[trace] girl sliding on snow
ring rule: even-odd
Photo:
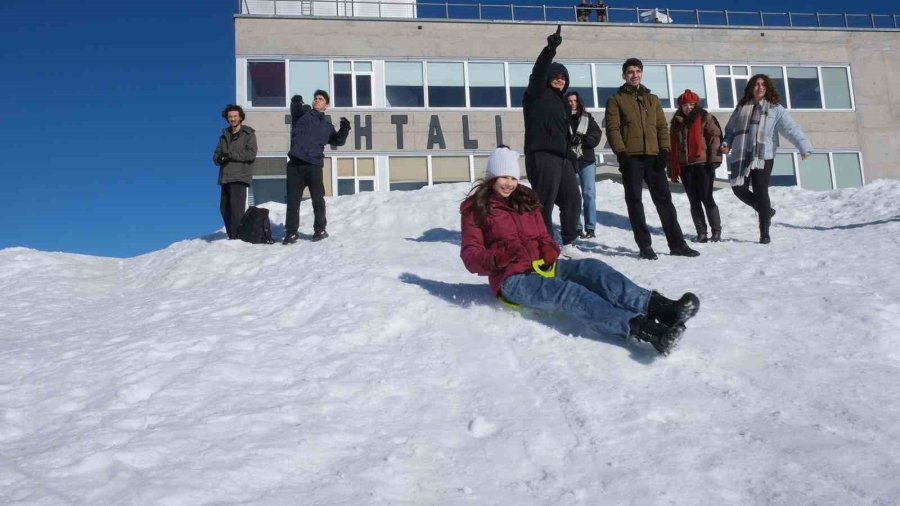
[[[604,336],[631,337],[648,342],[662,355],[668,354],[683,334],[685,322],[699,311],[699,300],[693,293],[686,293],[677,301],[668,299],[656,292],[638,286],[624,275],[597,259],[558,259],[560,249],[548,233],[541,214],[541,207],[536,195],[531,189],[519,184],[519,154],[502,145],[489,156],[485,179],[478,181],[460,206],[462,235],[461,257],[469,272],[489,277],[491,291],[502,300],[525,307],[547,310],[560,310],[584,321]]]

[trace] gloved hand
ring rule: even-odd
[[[548,244],[543,244],[540,249],[541,253],[541,257],[545,263],[544,267],[545,269],[552,265],[558,260],[559,252],[552,246]]]
[[[507,266],[512,262],[517,260],[517,256],[515,253],[515,251],[511,252],[505,248],[502,247],[494,251],[493,260],[495,268],[499,269],[503,268]]]
[[[630,156],[624,151],[616,154],[616,157],[619,164],[619,171],[623,171],[628,169],[630,164]]]
[[[304,102],[302,96],[298,95],[294,95],[291,99],[291,102],[292,104],[296,102],[303,104]]]
[[[555,51],[562,43],[561,30],[561,26],[562,25],[558,24],[557,31],[553,34],[547,37],[547,43],[549,48]]]
[[[218,161],[218,165],[223,166],[230,162],[230,157],[229,159],[228,155],[222,154],[224,155],[220,155]]]
[[[345,117],[341,117],[340,122],[340,129],[349,131],[350,129],[350,124],[349,120]]]
[[[669,151],[666,149],[660,149],[655,161],[655,168],[658,170],[662,170],[668,167],[669,159]]]

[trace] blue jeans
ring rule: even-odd
[[[581,230],[596,230],[596,175],[597,171],[596,166],[593,162],[579,162],[578,176],[581,189],[583,206],[583,222],[581,216],[579,217],[578,226],[577,228]],[[585,226],[581,227],[584,222]]]
[[[646,314],[651,292],[637,285],[625,276],[600,260],[590,258],[575,260],[559,260],[557,264],[556,277],[546,278],[534,272],[510,276],[501,285],[501,293],[508,300],[528,308],[563,311],[585,322],[602,335],[626,338],[629,334],[629,320],[640,314]]]

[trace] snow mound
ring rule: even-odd
[[[900,500],[900,332],[900,181],[877,181],[860,188],[820,193],[794,188],[773,188],[772,245],[757,245],[756,216],[727,190],[716,193],[724,224],[723,243],[695,245],[703,254],[695,260],[669,256],[652,202],[645,193],[645,206],[660,261],[639,261],[629,227],[620,184],[600,183],[598,239],[580,243],[583,250],[646,285],[673,296],[692,289],[704,303],[674,355],[662,360],[646,345],[602,339],[563,315],[507,310],[491,297],[486,280],[467,273],[459,260],[459,206],[468,184],[442,185],[413,192],[371,193],[328,199],[329,240],[269,246],[222,240],[222,233],[179,242],[163,250],[124,260],[11,248],[0,254],[0,503],[57,504],[464,504],[897,504]],[[686,237],[694,236],[685,195],[673,195]],[[269,204],[277,235],[283,230],[284,206]],[[301,225],[311,232],[311,206],[302,204]]]

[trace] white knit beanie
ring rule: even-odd
[[[494,150],[489,157],[487,161],[486,178],[490,179],[502,176],[509,176],[520,180],[520,169],[518,161],[520,154],[505,146],[501,146]]]

